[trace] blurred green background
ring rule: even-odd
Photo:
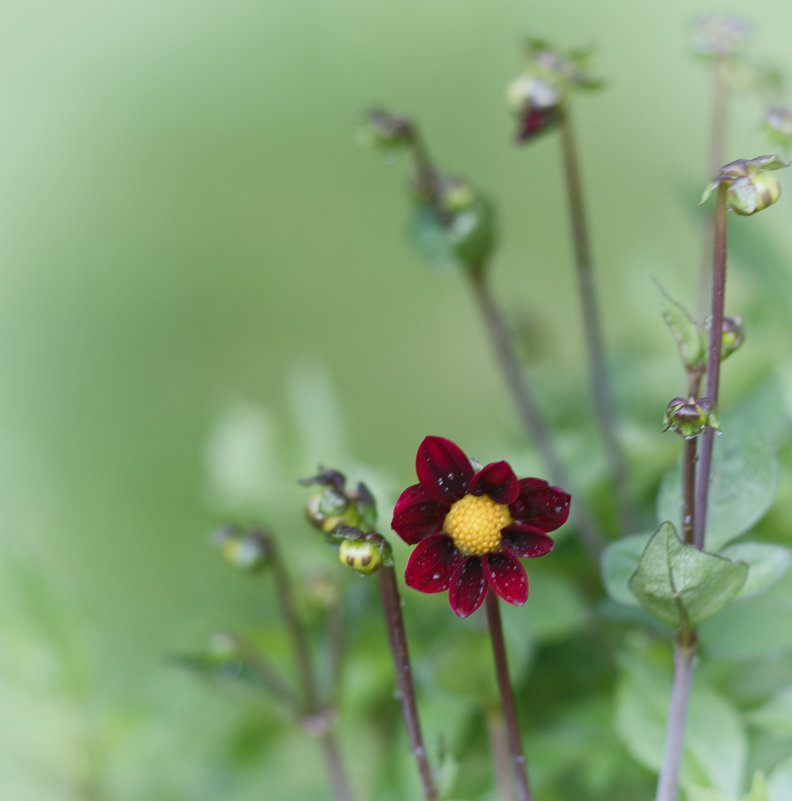
[[[381,494],[383,527],[396,494],[413,479],[414,448],[427,433],[447,435],[484,461],[509,457],[521,473],[542,469],[524,445],[466,286],[456,275],[426,270],[406,239],[408,169],[354,145],[361,112],[375,103],[416,115],[440,166],[470,178],[497,201],[501,239],[493,285],[523,337],[527,368],[579,481],[594,488],[602,471],[586,384],[557,141],[552,136],[518,151],[503,89],[520,68],[519,38],[531,32],[568,47],[594,43],[607,91],[575,100],[574,109],[605,327],[636,496],[649,498],[678,451],[659,431],[663,408],[685,388],[672,341],[661,322],[655,278],[683,303],[695,303],[702,213],[695,205],[706,180],[709,72],[690,57],[692,15],[729,9],[712,2],[487,3],[462,0],[384,4],[354,0],[183,2],[4,2],[0,8],[0,187],[0,489],[3,531],[0,553],[0,797],[11,800],[326,798],[312,744],[290,729],[272,705],[197,680],[167,664],[168,654],[197,650],[217,628],[240,625],[277,626],[269,583],[243,580],[207,546],[207,532],[230,516],[267,521],[300,571],[323,567],[351,588],[353,615],[370,641],[349,670],[354,724],[343,730],[360,787],[377,787],[377,798],[408,798],[375,774],[388,760],[377,750],[375,704],[395,715],[385,696],[365,691],[367,670],[387,686],[389,669],[372,587],[334,572],[335,563],[301,519],[304,492],[294,482],[322,461],[369,481]],[[736,220],[727,311],[746,318],[751,350],[728,364],[724,403],[742,397],[772,369],[789,376],[790,205],[784,200],[757,220]],[[790,4],[777,0],[752,5],[753,53],[792,76]],[[759,128],[767,99],[746,93],[734,97],[727,159],[757,156],[769,150]],[[428,715],[432,741],[455,719],[446,698],[434,696]],[[568,631],[585,618],[583,602],[568,595]],[[436,598],[428,603],[456,634],[464,630]],[[488,791],[485,753],[475,794]],[[408,597],[407,614],[424,608]]]

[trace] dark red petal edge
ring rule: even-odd
[[[391,527],[407,544],[414,544],[433,534],[441,533],[444,518],[448,507],[439,504],[429,497],[420,484],[416,484],[403,491],[395,506]]]
[[[480,607],[486,595],[487,589],[487,584],[481,559],[475,555],[465,559],[459,564],[451,578],[449,588],[449,601],[452,609],[456,615],[462,618],[469,616]]]
[[[449,588],[451,576],[462,560],[451,539],[445,535],[429,536],[420,542],[412,552],[405,570],[405,584],[417,590],[428,593],[434,593],[443,591]]]
[[[487,495],[494,501],[499,504],[509,505],[517,501],[520,493],[519,483],[513,471],[507,462],[501,461],[487,465],[473,477],[469,487],[469,493],[476,495]]]
[[[554,540],[539,529],[527,525],[514,524],[503,529],[501,545],[503,549],[515,557],[524,558],[533,558],[541,556],[549,552],[554,546]]]
[[[564,524],[568,518],[571,499],[569,495],[559,488],[549,486],[547,482],[540,479],[528,478],[519,481],[520,491],[518,499],[510,507],[510,511],[515,522],[528,524],[547,532],[552,531]]]
[[[499,597],[508,603],[519,606],[523,605],[527,600],[529,588],[528,578],[523,566],[507,553],[494,553],[486,556],[484,561],[486,577],[489,584]]]
[[[469,482],[473,478],[474,472],[469,460],[457,445],[443,437],[427,436],[419,446],[416,459],[416,470],[419,481],[429,497],[438,502],[450,505],[464,496],[467,492]]]

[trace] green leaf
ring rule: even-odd
[[[750,528],[767,512],[774,498],[778,477],[778,462],[771,445],[744,426],[736,426],[717,436],[714,444],[707,527],[706,546],[709,551],[719,551],[725,544]],[[679,519],[681,507],[681,471],[677,468],[667,474],[662,483],[658,498],[658,521]]]
[[[434,268],[441,271],[448,271],[454,269],[458,263],[447,233],[438,220],[434,210],[427,206],[417,206],[409,223],[408,232],[409,239],[421,258]]]
[[[630,606],[637,606],[638,602],[628,585],[629,580],[636,570],[641,557],[652,534],[646,533],[630,535],[608,545],[603,552],[601,565],[603,581],[607,592],[617,602]]]
[[[673,525],[667,522],[661,525],[646,547],[635,573],[629,581],[629,586],[643,607],[658,620],[678,628],[694,625],[718,612],[733,600],[745,582],[748,570],[747,565],[733,562],[719,556],[700,551],[695,547],[681,542]]]
[[[739,716],[734,708],[707,685],[700,674],[694,674],[689,704],[680,781],[683,788],[708,787],[717,790],[728,798],[736,797],[741,792],[747,752],[747,741]],[[662,762],[671,680],[669,661],[665,650],[659,657],[646,648],[623,656],[616,693],[615,724],[618,734],[633,757],[653,771],[659,771]]]
[[[756,659],[782,653],[792,649],[792,626],[789,621],[792,617],[792,572],[787,572],[776,584],[763,594],[734,604],[715,618],[703,624],[699,631],[702,647],[712,656],[729,659]]]
[[[789,549],[782,546],[758,543],[736,543],[728,546],[720,551],[720,555],[734,562],[743,562],[747,564],[749,569],[746,581],[738,595],[738,599],[753,597],[762,593],[768,589],[780,579],[788,569],[791,555]]]
[[[747,720],[752,724],[782,737],[792,736],[792,686],[783,689],[774,695],[770,700],[747,716]]]
[[[792,756],[790,758],[777,765],[767,781],[767,788],[769,801],[788,801],[792,796]]]
[[[664,297],[662,309],[662,316],[676,341],[684,364],[691,368],[699,368],[706,360],[707,343],[703,331],[693,320],[683,306],[668,295],[661,287],[660,289]]]

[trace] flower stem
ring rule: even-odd
[[[336,801],[353,801],[353,796],[332,729],[332,712],[320,704],[316,678],[305,633],[298,614],[293,589],[289,575],[277,549],[273,544],[270,558],[282,616],[287,630],[292,641],[298,676],[304,700],[305,708],[303,722],[306,730],[316,735],[320,741],[327,771]]]
[[[655,801],[676,801],[678,792],[679,774],[682,761],[685,729],[696,647],[696,635],[694,630],[685,637],[682,632],[678,633],[674,642],[674,675],[672,684],[662,766],[659,777]]]
[[[498,684],[506,727],[506,731],[517,790],[518,801],[533,801],[528,779],[525,758],[522,747],[519,728],[509,674],[498,598],[492,591],[488,590],[485,602]]]
[[[561,143],[571,228],[590,377],[598,421],[606,450],[611,481],[617,500],[617,511],[619,515],[622,531],[626,533],[634,529],[635,514],[629,497],[624,456],[619,442],[615,424],[615,403],[607,368],[599,313],[596,296],[588,231],[585,215],[580,173],[572,129],[567,113],[560,123]]]
[[[580,494],[574,492],[570,479],[557,451],[539,408],[523,376],[502,315],[490,291],[485,270],[470,270],[467,274],[502,372],[525,429],[546,465],[553,482],[570,490],[575,498],[575,516],[582,541],[593,557],[597,559],[603,548],[603,538]]]
[[[717,409],[720,371],[726,276],[727,206],[728,186],[724,181],[718,189],[715,219],[711,318],[707,365],[706,388],[706,396],[712,404],[713,409]],[[706,530],[708,500],[714,432],[713,427],[708,427],[703,436],[696,488],[694,543],[699,549],[703,548]]]
[[[694,545],[695,515],[696,467],[697,461],[697,449],[698,437],[694,437],[684,440],[683,453],[683,461],[682,484],[683,489],[682,508],[682,530],[685,543]]]
[[[397,694],[401,703],[403,717],[407,731],[411,749],[417,765],[424,797],[428,801],[436,801],[438,796],[433,776],[428,762],[419,719],[408,648],[399,595],[393,566],[383,566],[378,572],[379,586],[394,664],[396,674]]]
[[[489,708],[485,714],[487,729],[494,766],[496,782],[502,801],[515,801],[514,793],[511,780],[511,769],[509,748],[503,716],[497,708]]]
[[[716,54],[713,62],[712,79],[708,171],[707,180],[717,174],[725,161],[726,137],[727,128],[726,124],[728,97],[728,89],[726,79],[727,64],[724,56]],[[709,282],[709,265],[712,255],[711,245],[713,241],[714,217],[707,206],[705,224],[703,228],[703,236],[699,288],[699,311],[703,314]]]

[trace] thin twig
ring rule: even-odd
[[[428,801],[436,801],[438,796],[434,780],[425,749],[418,713],[406,635],[394,569],[394,567],[385,565],[378,572],[379,585],[385,620],[390,642],[396,675],[397,693],[399,699],[412,753],[417,765],[424,797]]]
[[[574,491],[573,484],[560,458],[545,422],[521,370],[501,313],[490,291],[485,270],[470,270],[468,274],[473,292],[483,318],[502,373],[505,379],[525,429],[544,462],[552,480],[575,497],[574,514],[582,542],[596,560],[604,547],[603,538],[581,495]]]
[[[510,681],[498,598],[492,591],[488,590],[485,602],[489,629],[495,664],[497,680],[500,694],[513,770],[516,784],[518,801],[533,801],[527,774],[526,759],[523,752],[517,715]]]
[[[615,401],[608,374],[595,286],[590,245],[585,213],[580,172],[569,114],[565,114],[560,126],[564,171],[584,331],[590,378],[597,416],[607,455],[611,482],[615,495],[622,532],[627,533],[635,528],[635,512],[630,499],[624,455],[619,441],[615,422],[617,418]]]

